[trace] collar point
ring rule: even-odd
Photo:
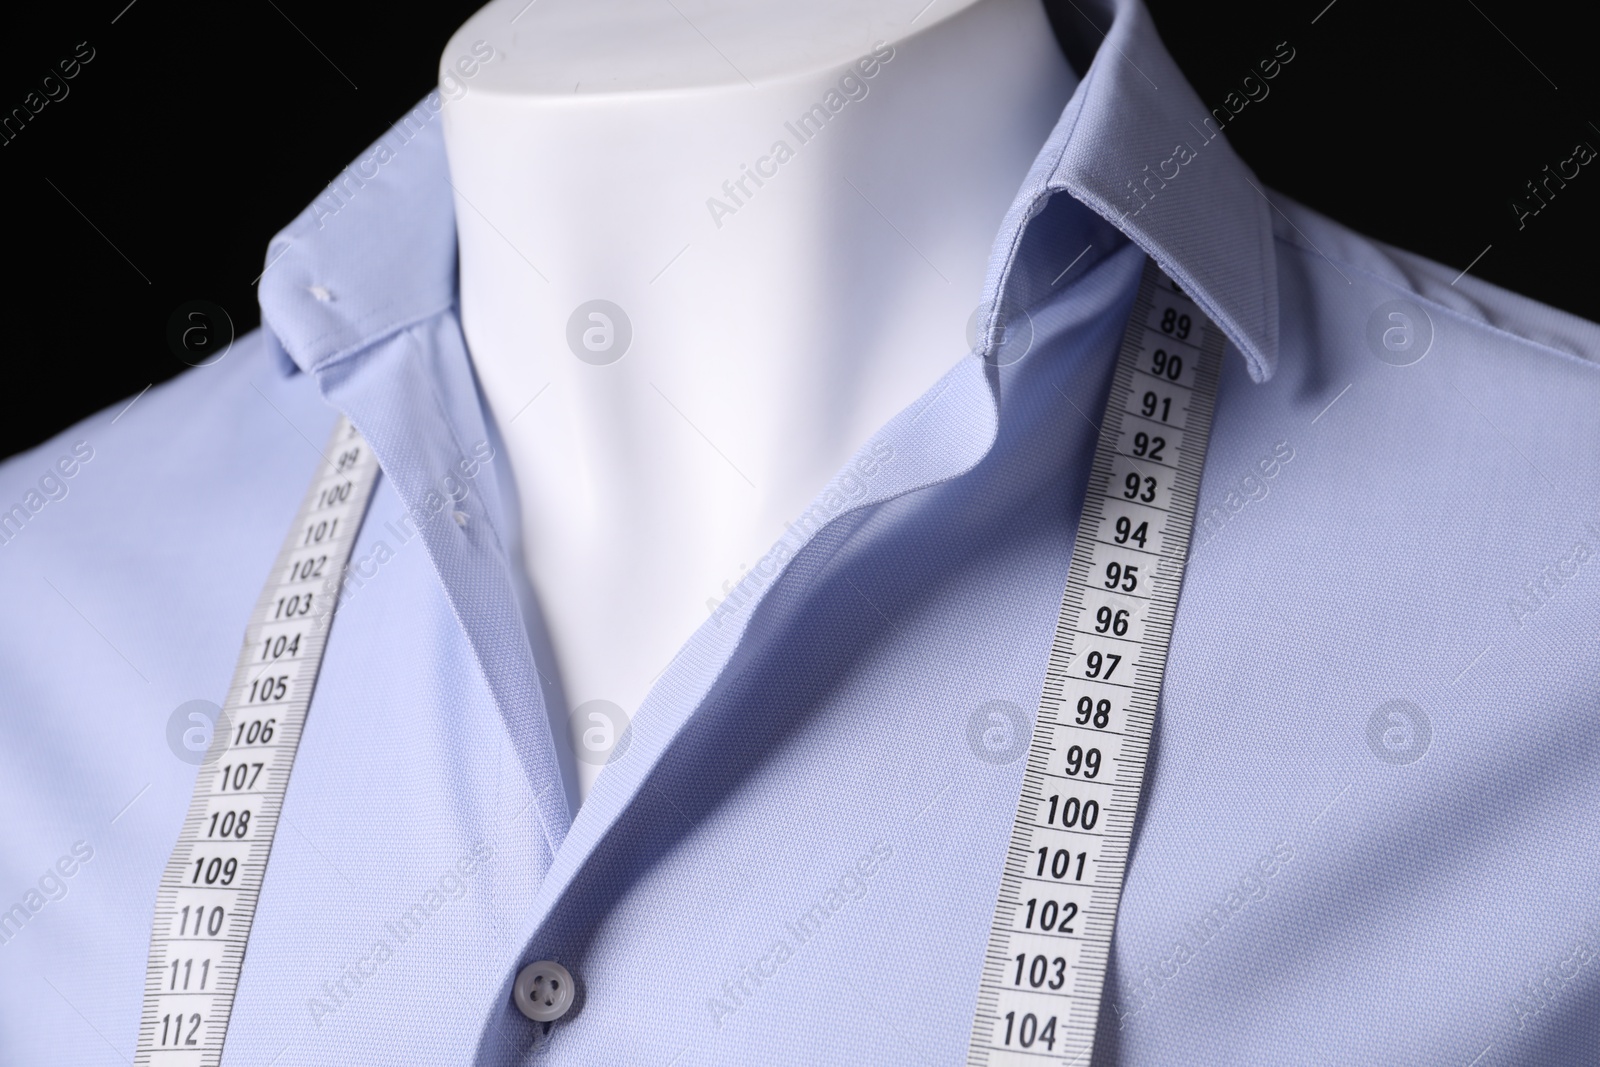
[[[1240,349],[1241,354],[1245,360],[1247,369],[1252,381],[1256,384],[1264,384],[1272,378],[1277,370],[1277,355],[1275,351],[1264,351],[1259,349]]]

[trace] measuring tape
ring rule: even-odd
[[[290,774],[324,652],[340,584],[379,470],[375,457],[349,421],[341,416],[313,481],[250,620],[231,686],[202,764],[188,814],[158,890],[135,1063],[143,1067],[215,1067],[219,1064],[243,959]]]
[[[1086,1063],[1092,1052],[1104,975],[1193,522],[1224,344],[1220,330],[1153,265],[1147,263],[1122,345],[1098,441],[988,942],[967,1063]],[[380,468],[350,421],[341,417],[256,608],[177,843],[158,890],[135,1063],[141,1067],[218,1067],[261,886],[343,575]]]
[[[988,940],[967,1064],[1087,1064],[1093,1048],[1103,983],[1193,523],[1225,339],[1199,308],[1148,261],[1120,350],[1095,454]]]

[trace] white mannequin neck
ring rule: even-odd
[[[918,15],[918,0],[749,0],[669,4],[659,0],[494,0],[461,28],[444,51],[445,131],[459,226],[461,311],[466,338],[520,497],[524,561],[549,631],[568,707],[603,698],[633,714],[660,672],[746,565],[754,562],[859,446],[967,352],[966,322],[979,300],[994,233],[1075,84],[1037,0],[940,0]],[[580,795],[585,795],[600,766],[578,762]],[[623,310],[585,307],[600,298]]]

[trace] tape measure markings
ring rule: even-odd
[[[189,809],[158,889],[135,1062],[140,1067],[218,1067],[259,894],[305,718],[319,672],[340,584],[380,469],[372,452],[347,419],[338,419],[325,454],[331,473],[319,466],[252,613],[211,745],[200,767]]]
[[[1223,335],[1188,297],[1147,261],[1121,346],[1098,438],[1006,857],[985,955],[967,1061],[972,1066],[1038,1062],[1086,1063],[1092,1052],[1106,967],[1193,523],[1224,344]]]
[[[1223,347],[1222,333],[1152,265],[1147,263],[1127,326],[1099,435],[985,955],[967,1063],[1085,1062],[1092,1050],[1106,965],[1193,522]],[[250,620],[214,740],[201,767],[187,816],[158,890],[135,1063],[143,1067],[217,1067],[270,851],[344,572],[378,473],[376,460],[348,420],[340,418],[330,441],[335,470],[314,478]]]

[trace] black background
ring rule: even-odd
[[[179,0],[114,1],[8,12],[0,58],[0,113],[8,113],[84,40],[96,52],[61,100],[47,105],[0,154],[0,202],[5,235],[4,370],[0,372],[0,457],[29,447],[76,420],[186,369],[165,343],[169,318],[187,300],[210,300],[226,309],[240,335],[259,323],[254,288],[267,240],[395,118],[434,85],[439,54],[451,33],[480,5],[476,0],[445,0],[422,5],[255,0],[224,4]],[[1525,183],[1585,139],[1600,148],[1593,52],[1579,15],[1507,0],[1351,0],[1263,3],[1156,0],[1150,5],[1163,39],[1206,104],[1213,107],[1284,40],[1297,57],[1226,130],[1231,142],[1267,184],[1363,232],[1461,269],[1487,248],[1473,274],[1594,320],[1600,303],[1579,253],[1600,227],[1600,178],[1585,170],[1520,232],[1510,204]],[[1066,1],[1053,14],[1066,24],[1083,17]]]

